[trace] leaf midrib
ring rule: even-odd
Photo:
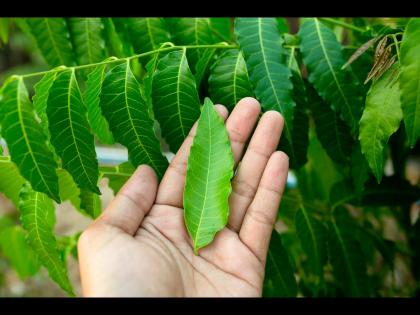
[[[67,108],[69,120],[69,125],[74,144],[77,152],[77,156],[83,169],[83,171],[89,182],[91,186],[92,187],[96,187],[96,184],[92,183],[92,181],[86,169],[83,161],[81,157],[81,153],[80,153],[77,139],[75,135],[73,127],[73,123],[71,109],[71,90],[74,83],[75,78],[74,77],[74,69],[71,74],[70,80],[68,88],[67,101]]]
[[[124,93],[125,103],[130,124],[133,131],[136,137],[137,142],[141,147],[143,151],[147,156],[150,162],[156,170],[158,170],[157,166],[154,161],[151,157],[149,153],[145,148],[141,140],[140,139],[136,129],[133,123],[133,121],[128,100],[128,82],[129,64],[129,60],[127,60],[126,65],[125,77],[124,88]]]
[[[181,115],[180,96],[181,72],[182,68],[185,57],[185,50],[183,50],[180,63],[178,70],[177,81],[177,89],[176,93],[177,97],[177,103],[178,117],[180,122],[180,126],[182,131],[182,137],[184,138],[187,136],[185,130]]]
[[[64,59],[61,54],[60,51],[57,46],[52,32],[51,31],[50,24],[49,26],[48,18],[43,18],[43,20],[46,25],[48,36],[50,38],[53,45],[55,51],[58,57],[59,58],[62,65],[65,65],[65,63]]]

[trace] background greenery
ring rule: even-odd
[[[13,122],[6,121],[4,108],[14,108],[16,102],[6,101],[19,81],[6,79],[15,74],[22,75],[31,100],[24,105],[30,112],[34,106],[40,127],[51,132],[51,142],[46,149],[56,153],[51,157],[57,164],[58,191],[49,197],[66,202],[65,209],[37,190],[27,167],[14,164],[10,142],[0,157],[0,192],[12,203],[0,202],[0,285],[5,295],[19,294],[10,289],[12,273],[42,289],[22,291],[29,295],[53,295],[62,293],[45,282],[47,269],[51,278],[70,294],[79,292],[75,260],[77,238],[84,225],[97,215],[132,172],[134,165],[140,164],[143,155],[133,155],[137,149],[114,128],[123,117],[113,118],[105,106],[106,97],[98,98],[100,88],[105,96],[119,91],[111,76],[104,80],[108,62],[121,65],[108,72],[117,77],[125,68],[124,59],[133,75],[132,83],[139,82],[139,92],[134,99],[142,99],[156,130],[163,152],[176,152],[185,135],[181,126],[167,121],[166,112],[158,109],[179,100],[165,97],[175,92],[165,80],[181,81],[179,88],[189,96],[181,101],[187,108],[181,117],[186,126],[199,116],[199,105],[207,96],[231,109],[241,97],[256,96],[264,110],[279,110],[287,120],[280,146],[290,156],[291,172],[270,247],[264,290],[264,296],[415,296],[420,294],[420,222],[418,218],[420,193],[419,128],[416,124],[420,105],[411,101],[418,88],[420,64],[418,19],[412,19],[407,30],[408,19],[382,18],[258,19],[206,18],[104,18],[4,19],[0,20],[0,79],[3,97],[0,101],[1,134],[5,137]],[[87,106],[87,116],[82,105],[76,106],[82,116],[80,123],[93,138],[83,138],[102,147],[128,147],[130,162],[119,164],[99,163],[100,197],[95,193],[96,185],[84,186],[95,174],[77,177],[74,166],[66,166],[66,158],[60,150],[61,139],[57,137],[62,115],[48,110],[47,97],[54,97],[54,87],[65,86],[69,82],[78,82],[81,91],[72,90],[71,94]],[[30,235],[34,230],[30,217],[37,213],[43,213],[42,227],[50,231],[38,240]],[[62,71],[33,74],[64,65],[75,71]],[[153,142],[152,125],[141,135]],[[73,229],[59,229],[60,220],[67,220]],[[350,58],[361,46],[364,52],[356,59]],[[72,208],[83,216],[67,217]],[[409,116],[406,104],[411,104],[414,114]],[[104,61],[96,67],[85,66]],[[166,167],[162,161],[157,171]],[[92,150],[84,156],[95,155]],[[181,49],[206,45],[201,48]]]

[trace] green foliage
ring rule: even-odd
[[[73,296],[73,290],[67,275],[67,268],[65,262],[63,262],[58,251],[56,239],[54,235],[53,228],[55,221],[55,214],[53,202],[43,193],[33,191],[28,185],[24,185],[21,191],[19,208],[21,212],[21,219],[23,228],[28,232],[28,240],[34,250],[37,254],[42,265],[47,269],[50,276],[61,288]]]
[[[362,152],[366,157],[369,166],[379,183],[382,177],[386,153],[386,144],[389,138],[398,128],[402,119],[402,114],[400,100],[400,93],[398,81],[392,80],[393,68],[390,68],[384,76],[372,85],[367,95],[366,100],[365,109],[360,121],[360,131],[359,138]]]
[[[227,223],[229,211],[228,199],[231,191],[231,186],[230,181],[233,175],[233,171],[234,161],[227,132],[224,126],[224,122],[216,111],[213,104],[208,97],[206,99],[198,123],[198,127],[190,151],[187,169],[184,196],[185,221],[187,229],[194,243],[194,252],[197,253],[199,249],[209,244],[213,239],[216,233],[222,229]]]
[[[172,152],[177,152],[182,143],[187,136],[193,124],[198,118],[200,114],[200,103],[195,80],[189,68],[185,50],[171,52],[159,60],[153,78],[152,93],[153,107],[155,116],[161,127],[162,135],[169,145]]]
[[[297,293],[297,286],[292,267],[286,250],[282,243],[282,240],[279,234],[275,231],[273,231],[268,252],[266,266],[266,273],[263,290],[265,296],[270,297],[296,297]]]
[[[149,164],[161,179],[168,166],[166,157],[177,151],[195,122],[201,115],[188,162],[185,192],[185,223],[193,240],[195,252],[207,245],[226,224],[229,213],[228,200],[231,189],[230,181],[234,171],[232,155],[225,128],[211,101],[225,105],[231,112],[242,97],[255,96],[262,106],[262,111],[276,110],[283,115],[285,125],[278,149],[288,153],[291,170],[289,183],[282,197],[276,228],[281,233],[273,232],[266,264],[263,295],[268,296],[379,296],[418,294],[420,275],[418,265],[419,223],[411,222],[409,206],[419,201],[420,187],[408,173],[408,164],[418,152],[419,119],[420,19],[340,18],[303,18],[296,34],[290,34],[289,20],[280,17],[272,18],[16,18],[0,19],[0,42],[13,50],[16,45],[15,33],[21,30],[28,40],[33,40],[49,68],[34,74],[27,70],[11,69],[7,73],[19,73],[4,80],[0,89],[0,133],[7,146],[0,153],[0,192],[20,210],[21,223],[14,222],[15,212],[11,218],[0,218],[0,255],[23,279],[34,275],[41,265],[47,269],[52,279],[71,295],[72,288],[67,275],[66,262],[70,254],[77,258],[77,240],[80,232],[68,237],[54,233],[55,202],[68,202],[84,216],[94,219],[103,211],[98,184],[103,178],[116,195],[140,164]],[[95,146],[121,144],[127,148],[129,161],[113,166],[97,161]],[[408,270],[402,284],[392,281],[401,268]]]
[[[302,24],[299,33],[301,40],[300,47],[304,62],[308,69],[309,73],[308,79],[312,83],[319,94],[324,100],[330,103],[335,112],[340,113],[341,117],[351,128],[354,135],[357,131],[361,112],[361,107],[360,88],[357,87],[356,82],[350,82],[341,68],[345,62],[342,53],[341,46],[332,30],[322,24],[317,18],[309,19]]]
[[[153,121],[149,116],[147,105],[141,94],[138,82],[131,71],[129,62],[127,62],[114,66],[106,75],[104,80],[100,97],[101,101],[101,108],[104,115],[107,120],[115,140],[127,147],[130,161],[136,167],[144,163],[149,165],[154,168],[160,178],[161,178],[168,163],[166,159],[162,154],[160,150],[160,145],[153,131]]]
[[[410,146],[413,147],[420,136],[420,79],[419,75],[420,71],[420,18],[414,18],[407,24],[406,28],[401,46],[401,74],[400,78],[401,94],[401,101],[407,135]]]
[[[232,49],[223,53],[213,65],[211,69],[211,73],[209,79],[209,93],[215,103],[222,104],[226,106],[231,111],[241,98],[253,95],[252,88],[249,79],[245,61],[240,50],[236,49]]]

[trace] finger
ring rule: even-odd
[[[130,178],[124,185],[107,208],[95,222],[97,224],[106,224],[111,225],[120,229],[131,235],[134,235],[141,223],[144,217],[149,211],[154,203],[158,184],[157,177],[153,169],[147,165],[140,165]]]
[[[243,151],[244,147],[250,136],[254,128],[260,112],[260,106],[259,102],[255,99],[250,97],[245,97],[239,101],[228,118],[226,122],[226,127],[229,137],[234,158],[235,164],[239,161],[242,156]]]
[[[161,204],[169,205],[180,208],[183,208],[183,195],[186,171],[189,153],[193,140],[197,126],[197,121],[191,129],[188,135],[169,165],[169,166],[160,183],[156,199],[156,203]],[[221,105],[215,105],[217,111],[224,120],[226,120],[228,113],[227,109]]]
[[[267,111],[261,118],[252,138],[245,154],[238,168],[238,170],[232,182],[232,192],[229,201],[231,212],[229,219],[229,228],[234,231],[238,232],[242,223],[246,211],[254,197],[259,183],[270,156],[277,148],[283,127],[283,118],[277,111]]]
[[[289,160],[285,153],[278,151],[272,154],[268,162],[254,199],[246,212],[244,220],[239,233],[239,237],[256,256],[260,261],[265,262],[266,257],[271,235],[275,222],[280,201],[285,185],[287,179]]]

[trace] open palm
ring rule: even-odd
[[[287,175],[288,159],[284,153],[276,151],[283,126],[283,119],[277,112],[271,111],[265,113],[254,130],[260,111],[260,105],[255,99],[245,98],[238,103],[229,117],[226,108],[216,104],[217,111],[225,120],[235,161],[239,165],[232,183],[234,188],[229,201],[230,213],[228,226],[218,233],[211,244],[199,250],[198,255],[194,255],[192,241],[186,229],[183,217],[183,193],[188,155],[195,131],[195,125],[174,158],[159,185],[153,170],[147,166],[140,166],[104,212],[80,237],[78,247],[83,293],[87,296],[261,296],[266,256],[271,234]],[[245,155],[243,149],[251,136]]]

